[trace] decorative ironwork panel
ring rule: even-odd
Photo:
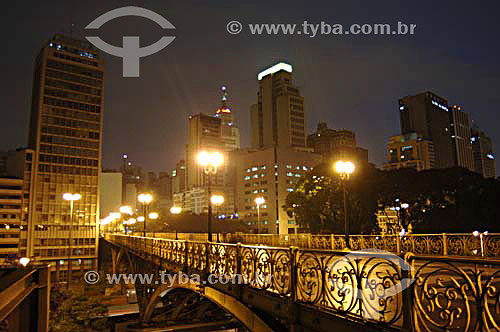
[[[313,304],[325,309],[332,310],[367,320],[371,320],[388,325],[398,326],[402,324],[402,316],[403,302],[401,282],[402,278],[402,271],[397,257],[391,255],[377,254],[360,254],[344,252],[320,251],[307,250],[299,252],[297,262],[297,299],[302,302]]]
[[[207,248],[207,244],[203,242],[195,242],[190,241],[186,242],[188,253],[188,266],[190,269],[195,270],[200,272],[205,270],[206,266]]]
[[[437,258],[429,261],[427,257],[417,258],[412,256],[410,260],[417,268],[414,272],[415,280],[411,288],[411,307],[414,330],[419,331],[500,331],[500,260],[473,258],[464,259],[445,257]]]
[[[291,253],[289,249],[264,247],[241,246],[241,273],[246,283],[255,288],[267,290],[282,295],[289,295],[291,290]]]
[[[208,246],[209,250],[208,257],[209,267],[208,272],[218,275],[223,276],[233,277],[236,273],[237,265],[237,254],[236,245],[228,244],[216,244],[210,243]]]

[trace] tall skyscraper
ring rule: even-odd
[[[473,152],[474,164],[475,172],[480,174],[487,178],[491,178],[496,176],[495,159],[491,138],[489,137],[482,131],[477,127],[472,127],[472,135],[471,139]]]
[[[179,193],[185,191],[186,187],[186,169],[185,160],[180,160],[180,161],[176,163],[176,167],[177,168],[172,171],[172,193]]]
[[[284,147],[295,147],[306,148],[306,123],[304,107],[304,99],[301,95],[300,88],[294,85],[292,81],[292,66],[286,63],[280,62],[263,71],[258,74],[259,87],[257,104],[251,106],[250,110],[251,116],[251,142],[252,148],[264,148],[277,146]]]
[[[198,165],[197,158],[197,154],[203,150],[213,150],[221,152],[223,151],[224,145],[221,136],[221,119],[217,117],[201,113],[189,117],[188,139],[188,143],[186,147],[186,157],[187,179],[186,184],[188,189],[195,187],[204,186],[207,178],[203,172],[203,168]],[[213,179],[213,185],[222,185],[223,172],[219,172]]]
[[[73,270],[95,269],[97,261],[99,202],[99,178],[101,167],[101,139],[103,106],[104,64],[97,51],[89,42],[58,34],[49,40],[42,48],[35,61],[29,141],[29,147],[35,151],[33,164],[34,180],[33,190],[30,194],[31,208],[29,219],[31,225],[27,240],[29,249],[27,255],[36,259],[52,263],[54,281],[65,280],[68,267],[68,256]],[[76,193],[81,195],[81,199],[74,202],[73,214],[70,213],[70,202],[63,199],[63,193]],[[71,253],[69,248],[71,242]]]
[[[228,98],[227,86],[222,86],[221,89],[222,90],[221,105],[216,111],[215,116],[216,117],[221,119],[221,139],[224,146],[223,149],[227,152],[240,148],[240,133],[238,128],[235,122],[234,115],[231,109],[227,106]]]
[[[463,167],[472,171],[475,169],[471,141],[471,131],[469,115],[461,110],[461,106],[453,105],[450,109],[450,122],[454,157],[455,166]]]
[[[429,140],[433,142],[435,157],[435,167],[440,168],[455,167],[455,160],[451,135],[449,110],[447,100],[436,95],[431,92],[425,92],[412,96],[406,96],[399,100],[399,108],[402,134],[418,133],[425,140]]]

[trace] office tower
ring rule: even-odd
[[[401,127],[402,135],[414,133],[420,134],[423,140],[429,140],[433,142],[435,155],[435,168],[441,168],[454,167],[455,161],[450,126],[450,118],[448,105],[448,101],[430,92],[425,92],[412,96],[406,96],[399,100],[399,106]]]
[[[185,191],[186,187],[186,167],[185,160],[180,160],[180,161],[176,163],[176,167],[172,172],[172,194],[177,193]]]
[[[258,74],[259,87],[257,104],[251,106],[250,110],[251,116],[251,140],[252,148],[264,148],[277,146],[284,147],[293,147],[306,148],[306,123],[304,105],[304,99],[301,95],[299,87],[293,85],[292,76],[292,66],[286,63],[280,62],[263,71]]]
[[[495,159],[492,143],[491,139],[482,131],[476,126],[473,126],[471,133],[472,137],[471,138],[473,154],[475,172],[481,175],[486,178],[492,178],[496,176]]]
[[[202,150],[223,152],[224,147],[221,136],[221,119],[219,118],[201,113],[189,117],[188,138],[188,143],[186,146],[186,163],[187,173],[186,190],[195,187],[205,186],[208,182],[206,176],[203,172],[203,167],[200,167],[197,160],[197,154]],[[223,172],[218,172],[217,175],[212,177],[212,185],[222,185],[223,177]]]
[[[295,222],[294,218],[290,218],[282,207],[288,194],[293,191],[298,180],[309,170],[321,162],[321,155],[288,147],[275,147],[263,149],[248,149],[236,150],[229,155],[234,164],[235,180],[236,207],[239,217],[257,232],[264,233],[294,234],[301,231]],[[265,203],[260,206],[258,216],[255,198],[260,197],[265,198]]]
[[[365,149],[357,146],[354,132],[345,129],[337,130],[328,128],[327,124],[323,122],[320,122],[317,127],[317,131],[307,136],[307,147],[313,149],[314,152],[320,154],[326,160],[332,161],[341,160],[350,160],[356,163],[368,163],[368,151]]]
[[[221,89],[222,90],[221,105],[216,111],[215,116],[216,117],[221,119],[221,139],[224,146],[224,151],[228,152],[240,148],[240,134],[239,129],[236,124],[233,113],[227,104],[228,100],[228,94],[226,86],[222,86]]]
[[[100,179],[100,194],[99,198],[100,214],[100,219],[107,217],[110,213],[115,212],[119,212],[119,210],[122,205],[123,176],[121,172],[109,170],[105,170],[101,172]]]
[[[52,281],[65,280],[68,269],[68,256],[73,270],[95,269],[97,261],[99,202],[99,176],[101,168],[101,130],[102,126],[104,63],[93,46],[88,42],[57,34],[49,40],[42,48],[35,61],[29,143],[29,147],[34,150],[34,190],[30,194],[32,211],[29,222],[35,228],[28,236],[28,242],[32,242],[33,248],[29,247],[27,255],[41,261],[50,262],[55,271]],[[81,199],[74,202],[73,214],[70,213],[70,202],[63,199],[63,193],[76,193],[81,195]],[[70,240],[72,250],[69,249]]]
[[[0,267],[4,265],[16,265],[16,259],[23,256],[20,255],[20,235],[22,226],[22,212],[23,190],[23,178],[6,177],[2,176],[0,179]]]
[[[137,204],[137,198],[139,193],[142,189],[143,177],[143,173],[142,168],[138,165],[133,164],[130,158],[127,154],[122,154],[122,160],[123,164],[120,170],[122,174],[122,205],[129,206],[135,211]]]
[[[387,163],[384,164],[384,170],[390,170],[402,168],[413,168],[418,171],[430,169],[435,167],[435,163],[434,146],[431,140],[423,140],[422,136],[416,133],[408,133],[410,134],[398,135],[390,137],[388,145]]]
[[[453,149],[455,161],[455,166],[463,167],[474,172],[474,163],[471,140],[471,129],[469,115],[463,111],[462,111],[460,106],[454,105],[450,109],[450,121]]]
[[[169,172],[160,172],[157,181],[157,193],[156,191],[158,206],[158,212],[163,215],[170,213],[170,209],[173,205],[173,194],[172,190],[173,186],[173,179]]]

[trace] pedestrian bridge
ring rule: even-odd
[[[114,273],[122,266],[127,273],[150,273],[156,276],[148,285],[136,284],[142,323],[147,325],[153,316],[157,306],[173,289],[182,288],[201,295],[229,313],[251,331],[457,331],[500,331],[500,259],[493,257],[426,256],[408,253],[402,257],[388,252],[309,249],[181,240],[109,234],[104,234],[105,245],[112,247]],[[180,272],[201,277],[196,280],[166,286],[161,281],[161,275],[166,272],[171,274]]]

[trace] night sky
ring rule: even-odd
[[[242,148],[250,144],[249,106],[256,102],[257,84],[256,73],[281,59],[294,65],[294,79],[305,97],[308,133],[314,131],[318,121],[326,121],[331,128],[345,128],[355,131],[359,145],[368,149],[370,161],[380,165],[384,162],[388,136],[399,133],[398,98],[428,90],[448,99],[450,104],[459,104],[493,140],[497,152],[500,148],[499,113],[500,91],[498,1],[306,1],[114,1],[38,1],[4,2],[1,52],[2,76],[0,94],[1,105],[0,150],[25,146],[27,142],[34,58],[45,41],[56,32],[70,33],[70,22],[74,21],[73,36],[82,38],[86,35],[97,35],[110,44],[122,47],[122,36],[141,36],[141,46],[147,46],[165,35],[177,36],[175,40],[160,52],[140,60],[140,78],[122,78],[122,59],[103,53],[106,63],[103,166],[107,168],[119,168],[121,152],[127,152],[131,159],[147,170],[169,170],[183,157],[187,136],[187,115],[201,112],[212,113],[219,105],[221,84],[227,84],[229,93],[229,104],[241,129]],[[301,23],[306,20],[311,23],[345,24],[386,23],[394,25],[398,22],[418,24],[414,35],[385,36],[369,35],[326,35],[313,38],[304,35],[284,36],[251,35],[248,23]],[[98,16],[112,9],[131,5],[143,7],[154,11],[168,19],[177,29],[164,31],[154,22],[139,17],[123,17],[109,22],[96,32],[85,32],[84,27]],[[226,24],[232,20],[239,20],[244,26],[242,34],[230,35],[226,30]]]

